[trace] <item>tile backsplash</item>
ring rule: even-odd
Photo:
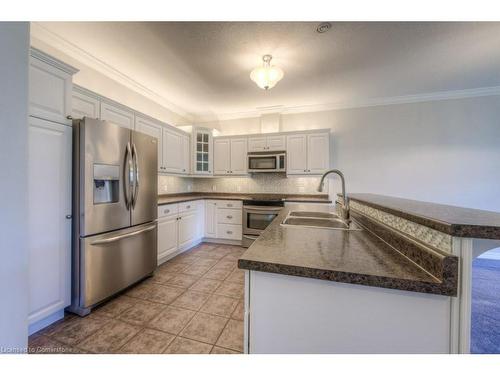
[[[207,192],[242,193],[275,193],[298,194],[318,194],[316,189],[319,183],[320,177],[298,177],[286,176],[279,173],[266,173],[264,174],[255,174],[251,177],[230,177],[198,178],[170,176],[159,176],[158,181],[158,188],[159,194],[169,194],[187,192]],[[325,182],[325,192],[328,192],[328,179]]]
[[[190,192],[193,191],[193,178],[185,177],[174,176],[170,176],[158,175],[158,194],[170,194]]]

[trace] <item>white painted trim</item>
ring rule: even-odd
[[[451,297],[450,341],[450,353],[470,354],[471,323],[472,287],[472,271],[473,249],[473,242],[471,238],[461,238],[453,237],[452,242],[452,253],[459,257],[459,278],[458,293],[457,297]]]
[[[63,62],[57,59],[34,47],[30,47],[30,56],[46,63],[50,65],[71,75],[73,75],[79,71],[79,70],[70,65]]]
[[[55,322],[63,318],[64,318],[64,309],[61,309],[50,315],[44,318],[29,325],[28,331],[28,335],[31,335],[37,332]]]
[[[244,270],[245,277],[244,302],[244,354],[249,354],[250,344],[250,339],[249,335],[250,329],[250,283],[251,271],[248,270]]]
[[[31,22],[31,36],[63,52],[73,58],[90,67],[125,86],[130,89],[148,98],[183,117],[190,121],[193,116],[189,113],[175,104],[169,101],[159,94],[138,82],[129,76],[119,71],[110,65],[91,54],[48,29],[37,22]]]
[[[290,114],[318,112],[337,110],[352,109],[369,107],[416,103],[434,101],[448,100],[500,95],[500,86],[495,86],[491,87],[483,87],[459,90],[444,91],[389,97],[372,98],[358,101],[329,103],[311,105],[295,106],[276,106],[275,111],[279,111],[282,114]],[[269,112],[264,109],[255,109],[257,110],[228,113],[215,114],[216,120],[212,117],[206,117],[202,116],[196,117],[197,123],[252,118],[257,118]]]

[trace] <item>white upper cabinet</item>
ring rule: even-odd
[[[271,136],[264,136],[252,137],[248,138],[248,152],[271,151],[284,151],[286,148],[286,135],[273,135]]]
[[[28,135],[29,139],[28,156],[28,199],[29,209],[26,236],[28,242],[29,262],[29,301],[28,324],[34,324],[63,309],[70,304],[71,286],[71,187],[72,127],[30,116]]]
[[[102,120],[111,122],[122,127],[130,129],[134,129],[134,112],[129,109],[107,101],[101,101],[100,106],[100,119]]]
[[[231,151],[230,155],[231,165],[231,174],[240,175],[247,174],[247,147],[248,143],[246,138],[231,138]]]
[[[214,174],[220,175],[224,175],[230,173],[231,163],[231,142],[229,138],[219,139],[215,138],[213,142],[214,146]]]
[[[64,124],[71,124],[72,100],[72,75],[78,71],[74,68],[51,57],[36,49],[32,48],[31,52],[29,72],[29,97],[30,115],[40,118]]]
[[[316,134],[309,134],[307,137],[307,161],[308,165],[307,169],[309,174],[322,174],[330,168],[330,150],[329,146],[330,142],[329,137],[329,133],[320,133]]]
[[[261,136],[263,137],[249,137],[248,140],[248,151],[251,152],[266,151],[267,144],[267,140],[265,136]]]
[[[303,174],[307,173],[307,135],[305,134],[287,135],[287,174]]]
[[[330,136],[329,132],[320,132],[322,133],[299,134],[295,134],[287,136],[287,175],[315,175],[324,173],[330,166]]]
[[[162,145],[163,167],[162,172],[181,174],[190,174],[190,142],[189,135],[179,131],[165,127],[162,130]]]
[[[193,148],[193,174],[198,175],[213,175],[213,148],[212,150],[213,143],[212,130],[210,129],[200,128],[194,127],[192,132]]]
[[[90,95],[86,93],[81,90],[74,87],[72,94],[72,109],[71,114],[74,119],[82,119],[83,117],[87,117],[95,119],[99,119],[99,111],[100,109],[99,100],[97,97]]]
[[[190,172],[190,153],[191,155],[190,149],[191,151],[190,142],[190,138],[188,134],[186,134],[182,136],[182,171],[181,173],[185,174],[189,174]]]
[[[147,118],[136,114],[135,119],[135,130],[146,134],[156,138],[157,139],[158,153],[158,169],[160,173],[164,171],[163,159],[162,136],[163,126],[158,122],[152,119]]]
[[[267,151],[282,151],[286,150],[286,136],[284,135],[279,135],[275,136],[268,136],[267,139]]]
[[[214,138],[214,175],[243,175],[247,174],[247,138]]]
[[[183,136],[178,132],[165,128],[163,131],[163,156],[164,172],[177,173],[182,173],[183,165]]]

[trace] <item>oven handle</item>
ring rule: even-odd
[[[269,211],[276,212],[281,211],[284,207],[279,206],[281,207],[265,206],[266,207],[260,206],[252,206],[247,205],[243,206],[243,209],[247,211],[253,210],[256,211]]]

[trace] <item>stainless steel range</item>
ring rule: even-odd
[[[243,201],[243,238],[242,245],[245,247],[249,247],[276,217],[277,217],[284,205],[283,199],[251,199]]]

